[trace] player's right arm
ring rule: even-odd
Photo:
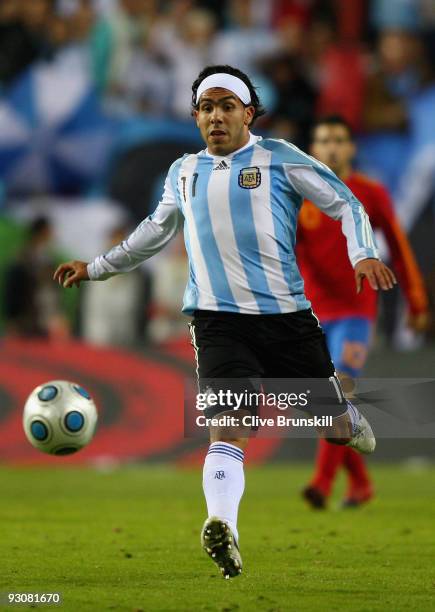
[[[92,262],[72,261],[61,264],[55,272],[53,278],[65,287],[79,286],[81,281],[90,280],[105,280],[110,277],[117,274],[131,271],[147,259],[161,250],[177,233],[183,226],[184,218],[177,204],[169,174],[165,183],[164,193],[154,213],[141,222],[137,227],[126,239],[106,253],[95,258]]]

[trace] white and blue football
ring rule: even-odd
[[[91,396],[82,386],[77,383],[61,380],[55,380],[43,384],[34,389],[27,399],[24,409],[23,420],[23,426],[27,438],[34,447],[43,452],[56,455],[68,455],[76,452],[90,443],[95,433],[98,418],[95,404]]]

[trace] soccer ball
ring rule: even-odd
[[[96,407],[89,393],[77,383],[61,380],[54,380],[41,385],[34,389],[27,399],[24,409],[23,420],[23,426],[27,438],[34,447],[49,454],[60,455],[68,455],[76,452],[88,444],[93,438],[97,422],[97,412]]]

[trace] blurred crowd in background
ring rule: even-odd
[[[268,111],[253,132],[286,139],[307,150],[309,146],[309,128],[316,117],[333,113],[345,117],[357,134],[358,150],[357,167],[387,185],[393,196],[396,209],[414,247],[433,302],[435,290],[434,224],[435,172],[435,4],[434,0],[103,0],[1,0],[0,5],[0,264],[1,320],[3,333],[62,339],[74,334],[96,344],[127,345],[148,342],[158,343],[186,335],[186,319],[179,313],[187,271],[181,236],[137,272],[102,283],[91,283],[67,296],[48,280],[55,262],[66,257],[88,260],[115,244],[156,207],[168,166],[180,154],[202,148],[191,114],[191,84],[205,65],[229,63],[250,74]],[[379,336],[401,349],[434,340],[430,329],[424,339],[410,336],[403,323],[405,318],[396,295],[385,308]]]

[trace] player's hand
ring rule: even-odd
[[[431,325],[431,318],[429,312],[425,311],[427,312],[423,312],[416,314],[409,314],[407,320],[407,324],[409,328],[418,333],[422,333],[428,331]]]
[[[377,259],[368,258],[358,262],[355,267],[355,275],[357,295],[362,291],[363,281],[366,277],[372,289],[377,290],[379,289],[386,290],[392,289],[397,282],[394,273],[387,266]]]
[[[80,281],[89,280],[87,269],[87,262],[77,261],[75,260],[59,265],[54,274],[53,280],[58,281],[64,288],[68,288],[74,285],[78,287],[80,286]]]

